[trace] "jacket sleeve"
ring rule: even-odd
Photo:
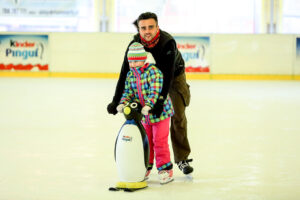
[[[119,77],[115,91],[114,98],[113,96],[113,101],[119,103],[120,100],[123,92],[124,90],[125,82],[127,74],[129,70],[129,65],[127,57],[128,47],[134,42],[132,41],[131,41],[127,48],[125,53],[123,62],[120,73]]]
[[[148,81],[150,83],[149,94],[145,100],[145,104],[153,108],[159,97],[159,95],[162,89],[163,83],[163,76],[160,70],[155,67],[151,69],[149,74]]]
[[[169,92],[170,87],[174,77],[175,68],[175,64],[176,48],[176,44],[174,40],[170,40],[165,46],[163,50],[164,58],[163,66],[161,69],[162,72],[164,77],[163,81],[163,85],[162,90],[160,94],[165,99],[166,99]]]
[[[131,86],[130,81],[129,83],[130,77],[129,72],[127,76],[127,78],[125,82],[125,86],[120,102],[120,104],[128,104],[126,103],[131,102],[134,97],[134,94],[132,89]]]

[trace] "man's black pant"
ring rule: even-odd
[[[191,151],[189,143],[187,136],[187,121],[185,113],[185,108],[189,105],[190,101],[190,93],[189,86],[186,81],[186,75],[187,74],[183,73],[174,78],[172,85],[170,88],[169,95],[172,101],[175,113],[171,118],[171,126],[170,128],[172,145],[174,154],[175,164],[181,161],[187,159]]]

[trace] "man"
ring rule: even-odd
[[[113,100],[107,107],[108,113],[113,114],[117,113],[116,107],[118,106],[124,87],[126,76],[129,70],[129,65],[127,57],[128,47],[134,42],[138,42],[142,44],[147,52],[151,52],[156,62],[156,66],[162,71],[164,77],[163,82],[163,87],[159,99],[152,109],[152,113],[157,116],[160,116],[163,110],[163,106],[168,94],[171,98],[175,113],[171,120],[171,125],[170,129],[171,133],[171,138],[174,155],[174,159],[180,170],[185,174],[190,174],[194,169],[188,164],[193,160],[188,158],[191,151],[187,136],[187,121],[185,113],[185,108],[189,105],[190,99],[190,93],[189,86],[186,81],[184,61],[173,37],[166,32],[159,29],[158,22],[156,14],[150,12],[142,13],[134,23],[137,28],[139,33],[135,35],[133,39],[128,46],[125,55],[122,67]]]

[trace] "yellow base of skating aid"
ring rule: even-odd
[[[147,182],[143,181],[144,182],[119,182],[116,184],[116,188],[125,189],[134,189],[134,190],[146,188],[147,186]]]

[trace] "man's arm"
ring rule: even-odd
[[[119,77],[115,91],[114,98],[113,96],[113,101],[119,103],[120,99],[121,99],[122,93],[124,89],[126,78],[126,76],[129,70],[129,65],[127,59],[127,54],[126,56],[125,54],[124,59],[120,73]]]
[[[172,41],[168,42],[164,48],[164,56],[165,58],[163,64],[164,65],[161,70],[164,76],[163,83],[163,87],[160,95],[163,96],[164,100],[165,100],[168,94],[174,77],[175,67],[175,63],[176,45],[175,41],[171,40]]]
[[[107,109],[108,113],[113,114],[115,115],[117,112],[116,108],[118,105],[122,95],[124,88],[127,74],[129,70],[129,64],[127,58],[128,47],[130,46],[133,41],[128,45],[128,46],[125,53],[123,62],[120,73],[119,77],[115,91],[115,93],[112,101],[109,105],[108,103]]]
[[[171,41],[167,43],[163,50],[164,54],[164,62],[162,63],[161,70],[163,74],[164,78],[163,79],[163,86],[158,100],[154,106],[152,110],[152,113],[158,117],[160,116],[163,110],[164,102],[167,98],[168,93],[172,83],[174,77],[175,65],[176,45],[175,41]]]

